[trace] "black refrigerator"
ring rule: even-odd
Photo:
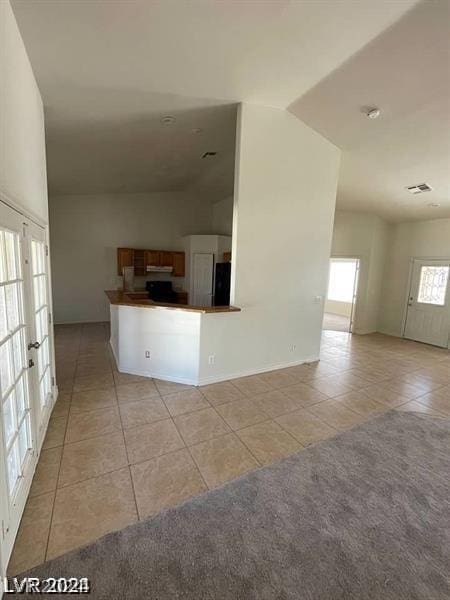
[[[230,302],[230,291],[231,269],[231,265],[230,261],[225,263],[216,263],[215,272],[215,279],[214,302],[214,306],[228,306]]]

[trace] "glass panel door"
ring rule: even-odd
[[[30,401],[28,381],[26,327],[24,309],[23,286],[24,282],[22,272],[20,234],[1,227],[0,232],[0,390],[2,410],[3,439],[6,463],[6,480],[9,499],[13,500],[26,467],[27,459],[32,448],[32,442],[30,416]]]
[[[51,399],[52,386],[51,385],[51,374],[48,321],[49,317],[48,296],[48,283],[46,265],[46,248],[44,243],[31,238],[31,257],[33,301],[35,332],[34,345],[36,349],[38,385],[39,395],[39,404],[41,412],[47,408]]]

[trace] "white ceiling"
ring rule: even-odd
[[[232,188],[235,102],[246,101],[289,109],[345,150],[339,194],[339,207],[375,210],[389,218],[399,218],[388,202],[399,203],[397,188],[424,180],[437,187],[437,165],[445,166],[445,148],[440,127],[429,128],[430,120],[442,119],[446,107],[448,43],[441,39],[447,0],[427,0],[410,12],[417,0],[294,0],[158,0],[63,0],[11,0],[42,93],[46,110],[49,180],[51,193],[78,193],[174,189],[197,185],[214,195],[226,195]],[[384,116],[371,123],[361,116],[360,107],[365,103],[380,104]],[[174,126],[165,128],[159,120],[167,113],[178,117]],[[393,35],[388,53],[382,39],[400,27],[401,36]],[[425,162],[417,144],[434,151],[432,159]],[[403,206],[405,219],[417,214],[415,207]],[[219,151],[215,159],[200,159],[206,150]],[[408,201],[429,198],[432,193],[408,197]],[[418,35],[416,28],[423,18],[423,28]],[[418,167],[423,165],[418,181],[415,177]],[[203,131],[197,135],[191,131],[199,126]]]
[[[433,0],[419,4],[405,16],[308,92],[290,107],[291,111],[343,149],[338,195],[338,207],[347,209],[374,212],[391,221],[432,218],[450,216],[450,3],[446,0]],[[434,190],[413,196],[405,187],[427,182]],[[366,118],[362,110],[368,106],[378,106],[383,112],[376,121]],[[438,208],[429,207],[433,203],[441,204]]]

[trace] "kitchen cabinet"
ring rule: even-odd
[[[177,277],[185,277],[185,253],[176,251],[149,250],[143,249],[117,248],[118,275],[123,275],[123,266],[134,266],[136,276],[146,276],[148,266],[165,267],[173,267],[172,276]]]
[[[167,266],[171,267],[174,266],[174,252],[164,251],[160,251],[160,266]]]
[[[161,253],[160,251],[152,250],[147,250],[145,251],[146,261],[145,259],[146,266],[161,266]]]
[[[118,275],[123,275],[123,267],[134,266],[134,250],[129,248],[117,248],[117,253]]]
[[[173,276],[184,277],[185,273],[185,252],[173,252]]]

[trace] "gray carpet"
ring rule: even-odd
[[[88,547],[65,555],[32,570],[28,576],[88,576],[92,586],[91,597],[97,599],[218,600],[434,600],[450,598],[450,419],[438,419],[419,414],[392,411],[338,436],[271,466],[259,470],[147,520],[106,536]]]

